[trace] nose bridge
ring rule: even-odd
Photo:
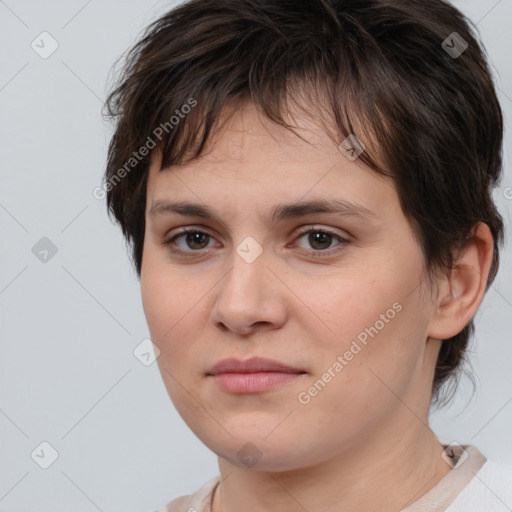
[[[245,240],[234,249],[231,261],[231,269],[223,283],[222,288],[222,292],[225,299],[239,300],[239,307],[242,308],[244,304],[253,306],[263,298],[262,296],[265,292],[265,285],[268,278],[265,259],[264,255],[258,250],[253,242]]]
[[[212,313],[214,323],[221,323],[230,330],[241,332],[245,332],[256,323],[278,325],[283,321],[287,309],[283,302],[284,298],[274,286],[276,284],[272,278],[272,273],[267,269],[268,262],[262,248],[255,240],[248,237],[241,242],[233,251],[230,261],[231,266],[229,271],[220,282]]]

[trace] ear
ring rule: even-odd
[[[440,340],[446,339],[456,335],[467,325],[474,316],[482,300],[486,290],[487,281],[493,259],[494,243],[493,237],[487,224],[480,222],[475,227],[471,236],[465,245],[457,254],[453,267],[446,276],[438,281],[438,290],[434,314],[429,326],[428,333],[429,337]]]

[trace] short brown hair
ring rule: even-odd
[[[140,278],[145,225],[146,189],[150,159],[155,149],[162,153],[162,168],[198,157],[219,124],[221,111],[245,99],[252,100],[270,120],[292,129],[285,119],[291,104],[310,107],[310,115],[329,117],[336,129],[332,139],[339,143],[352,133],[366,145],[366,150],[360,157],[370,168],[393,179],[404,211],[422,247],[429,273],[453,267],[453,251],[463,245],[478,221],[488,224],[494,239],[494,255],[486,289],[492,284],[499,266],[499,247],[503,240],[503,223],[492,199],[492,189],[501,180],[503,119],[483,46],[477,40],[475,26],[453,6],[443,0],[309,0],[192,0],[178,6],[150,25],[136,45],[126,54],[123,72],[106,102],[106,113],[115,123],[104,180],[109,212],[114,215],[131,247],[132,260]],[[458,334],[442,342],[433,383],[433,399],[438,402],[441,386],[448,378],[456,376],[474,329],[473,320]]]

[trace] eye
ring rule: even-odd
[[[213,241],[213,238],[207,233],[194,229],[184,229],[180,233],[163,242],[164,245],[168,247],[171,252],[183,254],[200,251],[208,248],[208,242]],[[178,240],[182,240],[181,245],[177,243]],[[178,249],[174,248],[176,245]]]
[[[344,247],[338,249],[332,250],[333,242],[338,241],[338,243],[334,245],[334,247],[343,246],[349,243],[349,240],[329,230],[310,227],[300,233],[296,240],[305,239],[307,244],[312,248],[314,253],[319,256],[326,255],[330,255],[333,253],[343,249]],[[309,251],[309,248],[300,247]]]
[[[334,232],[329,230],[309,226],[300,232],[296,240],[306,239],[306,243],[309,247],[298,245],[301,250],[304,250],[315,256],[329,256],[344,249],[344,246],[349,243],[349,240]],[[196,256],[207,249],[211,248],[214,241],[213,237],[209,234],[198,229],[190,228],[183,228],[181,232],[164,241],[163,245],[167,247],[171,253],[181,256]],[[294,247],[289,245],[286,247]]]

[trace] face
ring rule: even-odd
[[[411,228],[401,209],[393,183],[369,170],[358,159],[351,161],[313,121],[302,119],[296,126],[303,139],[263,118],[251,103],[244,104],[217,134],[205,155],[187,164],[161,170],[159,157],[153,159],[148,180],[146,222],[141,278],[143,304],[153,343],[160,349],[158,364],[168,392],[176,408],[193,432],[215,453],[241,468],[249,461],[264,470],[296,469],[319,463],[368,443],[391,442],[411,423],[411,414],[405,403],[420,415],[427,414],[436,350],[426,339],[434,305],[425,291],[424,257]],[[268,358],[292,369],[286,372],[267,367],[252,367],[251,375],[231,366],[214,373],[213,366],[230,357],[242,362],[254,358]],[[177,208],[174,204],[187,202],[197,208]]]

